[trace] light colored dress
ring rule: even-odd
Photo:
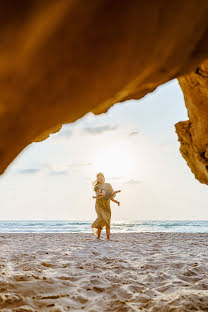
[[[103,183],[105,184],[100,184],[101,188],[106,192],[106,196],[102,198],[98,199],[96,199],[95,208],[97,214],[97,218],[93,223],[91,227],[96,237],[98,237],[98,229],[100,229],[102,230],[105,225],[107,227],[105,228],[110,228],[111,216],[110,200],[109,198],[110,194],[114,192],[114,191],[110,183]],[[113,199],[116,195],[116,194],[112,196]]]

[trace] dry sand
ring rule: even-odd
[[[208,234],[158,233],[111,233],[111,240],[107,240],[103,231],[100,240],[96,239],[91,233],[43,234],[24,233],[12,234],[0,234],[0,311],[26,312],[31,311],[108,311],[172,311],[208,311]]]

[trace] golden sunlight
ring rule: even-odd
[[[123,176],[121,177],[127,178],[131,176],[133,171],[134,164],[133,163],[133,156],[130,149],[129,150],[129,146],[122,144],[107,144],[98,150],[95,156],[94,165],[96,172],[103,172],[105,176],[109,178]]]

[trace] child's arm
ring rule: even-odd
[[[105,194],[100,195],[94,196],[92,197],[94,198],[101,198],[105,196]]]

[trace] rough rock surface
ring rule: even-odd
[[[191,169],[197,179],[202,183],[208,184],[208,60],[201,65],[202,66],[197,67],[195,71],[178,79],[184,95],[184,98],[188,113],[189,119],[188,121],[180,122],[176,124],[176,131],[178,135],[181,145],[180,150],[188,165]]]
[[[106,0],[95,0],[87,2],[83,0],[60,1],[50,0],[38,0],[34,1],[22,0],[16,2],[9,0],[2,5],[0,13],[0,82],[0,174],[2,174],[15,157],[30,143],[47,138],[50,132],[58,131],[62,124],[72,122],[80,118],[90,111],[96,114],[106,112],[113,104],[130,99],[138,99],[167,81],[191,72],[208,57],[208,1],[189,0],[180,0],[170,1],[162,0],[154,1],[122,0],[118,1]]]

